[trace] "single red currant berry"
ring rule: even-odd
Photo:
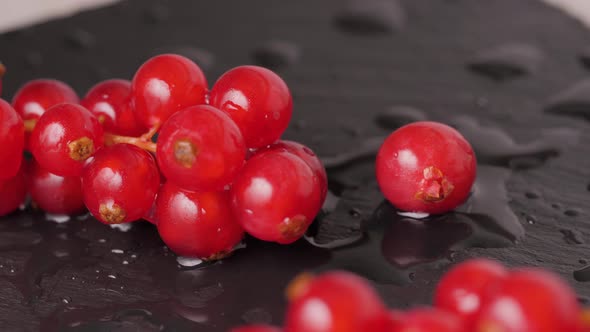
[[[576,295],[570,287],[556,276],[546,271],[534,269],[522,269],[513,272],[499,284],[483,303],[480,311],[476,318],[476,323],[472,331],[483,332],[499,331],[506,332],[553,332],[557,331],[574,332],[582,330],[581,309],[577,301]]]
[[[400,324],[398,328],[399,331],[424,332],[470,332],[463,324],[459,317],[451,313],[439,309],[429,308],[424,308],[422,309],[413,309],[402,315]]]
[[[485,294],[487,293],[508,275],[508,271],[500,264],[494,261],[483,259],[473,259],[460,264],[456,266],[443,276],[437,287],[435,292],[434,303],[436,307],[456,314],[462,318],[468,325],[471,325],[475,316],[479,311]]]
[[[311,168],[319,180],[321,189],[321,201],[323,202],[326,197],[328,189],[328,181],[326,171],[321,161],[313,151],[309,147],[293,141],[281,140],[260,151],[279,149],[287,151],[296,155],[305,161]]]
[[[388,332],[401,331],[401,324],[403,313],[398,311],[384,311],[376,316],[369,319],[362,323],[362,328],[358,331],[384,332]]]
[[[173,115],[162,127],[158,137],[157,148],[157,160],[163,175],[170,181],[185,189],[206,191],[219,190],[231,182],[244,163],[246,148],[241,134],[238,128],[227,115],[215,108],[207,105],[200,105],[187,108]]]
[[[24,172],[25,164],[23,161],[22,167],[14,177],[0,181],[0,202],[0,217],[16,211],[20,205],[24,203],[27,194],[26,187],[26,180]]]
[[[42,167],[51,173],[62,176],[79,176],[87,159],[104,145],[104,135],[102,127],[94,115],[83,107],[75,104],[64,103],[55,106],[46,111],[44,115],[39,119],[31,135],[30,141],[31,151],[35,158]]]
[[[172,114],[189,106],[205,104],[206,100],[207,86],[206,78],[198,65],[186,58],[176,54],[162,54],[154,57],[145,62],[137,71],[132,81],[132,98],[137,118],[144,127],[151,128],[163,124]]]
[[[21,116],[25,120],[37,120],[50,108],[58,104],[65,103],[78,103],[79,99],[75,91],[65,83],[57,80],[49,79],[37,79],[28,82],[19,89],[13,97],[12,104],[15,109]]]
[[[308,283],[304,286],[289,286],[290,289],[299,289],[299,292],[291,292],[290,303],[287,310],[284,328],[284,332],[351,332],[366,331],[361,328],[365,322],[372,320],[381,315],[386,309],[378,296],[367,281],[351,273],[337,271],[328,273],[312,278],[296,278],[294,282],[299,283]]]
[[[22,119],[8,103],[1,99],[0,100],[0,180],[12,178],[16,175],[21,165],[24,146],[24,125]]]
[[[213,192],[192,192],[181,189],[168,181],[159,192],[156,205],[156,215],[158,231],[162,239],[170,249],[180,256],[196,257],[207,260],[221,259],[228,255],[241,240],[244,234],[243,229],[231,214],[229,193],[225,191]]]
[[[101,149],[96,154],[91,162],[85,166],[82,175],[83,198],[86,206],[97,219],[106,224],[115,224],[134,221],[141,218],[151,209],[160,185],[160,176],[153,155],[135,146],[122,143]]]
[[[222,75],[212,88],[210,100],[211,105],[216,107],[227,113],[236,123],[240,129],[249,148],[259,148],[270,144],[278,140],[288,126],[292,113],[292,98],[286,83],[275,73],[265,68],[254,66],[241,66],[232,69]]]
[[[438,214],[452,210],[465,201],[468,196],[476,175],[476,158],[470,145],[459,132],[448,126],[440,123],[424,121],[412,123],[397,129],[386,139],[378,153],[376,163],[376,172],[379,185],[386,198],[397,208],[404,211]]]
[[[92,87],[80,103],[94,114],[107,132],[119,135],[132,136],[138,136],[147,132],[147,128],[139,124],[135,116],[131,103],[131,82],[126,80],[118,79],[111,79],[99,83]]]
[[[284,244],[292,243],[301,237],[315,218],[321,207],[321,190],[318,179],[310,167],[300,158],[290,152],[278,150],[271,150],[258,153],[248,161],[236,178],[231,189],[233,211],[240,223],[249,234],[262,240],[276,242]]]
[[[68,177],[64,177],[53,174],[40,167],[37,162],[33,161],[29,163],[27,173],[28,190],[35,205],[45,212],[56,214],[75,214],[85,211],[85,206],[82,197],[82,191],[81,180],[79,176]]]
[[[281,332],[280,328],[268,325],[265,325],[258,324],[254,325],[251,325],[233,328],[230,332]]]

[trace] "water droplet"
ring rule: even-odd
[[[87,31],[82,29],[76,28],[77,29],[69,30],[68,34],[64,37],[67,45],[74,49],[81,50],[87,50],[93,48],[96,42],[94,35]]]
[[[531,225],[536,224],[537,221],[535,217],[531,215],[525,214],[524,216],[527,223]]]
[[[397,213],[399,216],[406,217],[414,219],[423,219],[429,217],[429,215],[428,213],[416,212],[408,212],[398,211]]]
[[[124,254],[124,250],[118,249],[111,249],[111,252],[117,254]]]
[[[202,264],[203,262],[202,260],[198,258],[194,258],[188,257],[178,256],[176,259],[179,265],[180,265],[184,267],[193,267]]]
[[[396,105],[398,106],[393,106],[382,112],[377,115],[374,120],[377,125],[384,129],[389,130],[394,130],[402,126],[413,122],[426,120],[427,118],[426,114],[421,110],[410,106],[400,105]]]
[[[587,266],[583,268],[575,271],[573,272],[573,276],[576,281],[582,282],[586,282],[590,281],[590,266]]]
[[[585,242],[583,236],[583,235],[580,231],[573,229],[560,229],[560,231],[563,235],[564,237],[564,241],[569,244],[577,245],[586,243]]]
[[[501,45],[482,51],[467,65],[469,69],[476,73],[483,75],[493,80],[502,81],[511,79],[535,72],[539,66],[543,59],[543,54],[538,48],[532,45],[520,43],[510,43]]]
[[[335,17],[335,23],[337,27],[346,32],[364,35],[375,35],[392,33],[402,28],[405,23],[406,15],[404,10],[400,2],[396,0],[353,0],[347,2],[346,7],[339,13]]]
[[[165,6],[161,3],[157,3],[152,5],[145,10],[144,15],[144,19],[146,23],[153,24],[158,24],[163,22],[167,20],[170,16],[170,9]]]
[[[567,116],[581,118],[590,121],[590,79],[584,79],[584,80],[577,82],[561,91],[549,100],[548,104],[545,109],[546,112]]]
[[[117,279],[117,277],[115,275],[111,274],[110,274],[106,277],[113,279]]]
[[[133,225],[130,221],[129,223],[112,224],[109,226],[113,229],[116,229],[122,232],[127,232],[132,229]]]
[[[294,43],[283,40],[269,40],[256,48],[253,52],[253,57],[256,64],[270,69],[277,70],[293,64],[299,60],[301,53],[300,47]]]
[[[66,304],[70,304],[72,300],[72,298],[68,296],[67,297],[63,297],[62,299],[62,303]]]
[[[46,216],[46,219],[54,222],[59,224],[67,222],[71,219],[69,215],[58,214],[54,214],[46,213],[45,218]]]

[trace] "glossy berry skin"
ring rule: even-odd
[[[5,180],[15,176],[21,166],[24,146],[24,125],[22,119],[8,103],[1,99],[0,100],[0,180]]]
[[[163,175],[170,181],[185,189],[209,191],[214,190],[220,190],[232,181],[243,164],[245,159],[246,149],[242,136],[238,128],[227,115],[215,108],[207,105],[200,105],[187,108],[173,115],[162,127],[158,137],[157,148],[157,160]]]
[[[439,309],[429,308],[420,308],[408,311],[401,316],[400,323],[396,331],[405,332],[434,332],[473,332],[465,328],[460,317]]]
[[[498,285],[494,292],[489,294],[488,299],[484,301],[480,311],[476,318],[476,322],[473,331],[480,332],[496,331],[509,332],[548,332],[552,331],[569,332],[582,331],[581,309],[577,301],[576,295],[567,284],[551,273],[541,270],[529,268],[514,271]]]
[[[27,170],[27,187],[32,200],[37,207],[46,212],[54,214],[74,214],[82,212],[86,210],[82,197],[82,191],[81,178],[78,176],[68,177],[64,177],[53,174],[41,168],[37,162],[31,161]]]
[[[179,255],[191,257],[196,257],[207,260],[218,259],[227,256],[243,237],[244,233],[243,229],[231,214],[229,193],[225,191],[211,192],[193,192],[183,190],[167,181],[158,194],[156,209],[158,231],[162,239],[172,251]]]
[[[146,128],[140,125],[136,118],[135,114],[131,105],[131,82],[126,80],[118,79],[111,79],[99,83],[92,87],[81,102],[81,104],[94,114],[98,118],[106,132],[127,136],[139,136],[147,132]]]
[[[382,314],[386,310],[379,297],[368,283],[363,279],[349,272],[334,271],[323,274],[312,279],[306,287],[301,287],[299,293],[292,298],[287,310],[284,328],[284,332],[351,332],[366,331],[362,328],[366,322],[374,319]]]
[[[7,215],[12,212],[16,211],[20,205],[24,203],[27,194],[26,187],[26,180],[25,176],[24,167],[21,167],[20,171],[13,177],[9,179],[0,180],[0,197],[3,197],[0,200],[0,217]]]
[[[104,145],[104,135],[102,127],[94,115],[82,106],[64,103],[50,108],[38,121],[31,135],[30,142],[31,151],[35,158],[42,167],[51,173],[62,176],[79,176],[86,161],[91,156]]]
[[[232,198],[232,209],[239,222],[249,234],[259,239],[284,244],[292,243],[303,235],[321,208],[321,189],[319,179],[307,164],[300,158],[290,152],[278,150],[259,152],[249,160],[237,176],[231,188]]]
[[[207,84],[205,76],[197,64],[182,56],[173,54],[162,54],[147,60],[137,71],[132,81],[132,100],[138,120],[142,126],[149,128],[162,124],[174,113],[190,106],[206,103]]]
[[[259,148],[271,144],[277,140],[287,128],[292,115],[292,99],[291,94],[285,82],[275,73],[265,68],[254,66],[241,66],[232,69],[222,75],[211,89],[210,104],[227,113],[236,123],[240,129],[249,148]]]
[[[230,332],[281,332],[280,328],[268,325],[264,325],[259,324],[255,325],[251,325],[233,328]]]
[[[384,311],[378,315],[367,320],[362,323],[362,328],[358,331],[384,332],[399,332],[403,315],[402,311],[391,310],[393,311]]]
[[[448,126],[440,123],[424,121],[409,124],[394,131],[384,142],[378,153],[376,163],[376,172],[379,185],[386,198],[397,208],[404,211],[438,214],[452,210],[464,202],[467,198],[476,176],[476,157],[470,145],[459,132]]]
[[[508,271],[499,263],[485,259],[473,259],[460,264],[454,267],[442,277],[435,291],[434,303],[435,307],[454,313],[461,317],[468,325],[472,325],[475,315],[479,312],[482,303],[486,294],[490,292],[501,281],[508,276]]]
[[[151,154],[133,145],[125,144],[117,144],[110,147],[106,147],[98,151],[91,162],[84,169],[82,175],[83,198],[86,206],[97,219],[106,224],[115,224],[134,221],[139,219],[149,211],[153,204],[160,185],[160,176],[154,159]]]
[[[261,151],[266,150],[284,150],[296,155],[306,162],[311,168],[319,180],[321,188],[321,201],[323,202],[326,197],[328,189],[328,180],[325,168],[316,154],[308,147],[300,143],[286,140],[281,140],[265,148],[261,149]]]
[[[38,119],[50,108],[61,103],[73,103],[75,104],[79,102],[79,98],[74,90],[70,86],[63,82],[51,79],[37,79],[28,82],[19,89],[13,97],[12,104],[15,109],[21,116],[25,120],[34,120]]]

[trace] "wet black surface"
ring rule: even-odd
[[[201,64],[211,84],[230,67],[254,62],[277,69],[294,92],[295,117],[285,137],[310,145],[327,164],[333,197],[305,239],[287,247],[249,239],[230,258],[216,263],[185,267],[179,265],[176,256],[165,248],[153,226],[141,221],[125,232],[102,225],[88,216],[56,224],[37,212],[25,211],[0,219],[0,327],[9,331],[222,331],[243,322],[281,323],[285,306],[282,291],[290,279],[303,270],[350,269],[370,279],[389,306],[401,308],[429,303],[435,282],[453,264],[471,257],[483,256],[500,260],[510,266],[525,265],[541,266],[557,272],[575,288],[582,302],[590,298],[588,263],[590,256],[588,213],[590,206],[588,130],[588,84],[578,84],[588,73],[578,62],[584,45],[590,44],[589,32],[573,20],[535,0],[461,1],[436,0],[390,1],[303,1],[279,3],[269,0],[216,2],[184,1],[167,2],[135,0],[0,36],[0,57],[8,69],[3,96],[10,97],[23,82],[36,77],[53,77],[70,83],[81,95],[100,78],[131,78],[136,68],[152,54],[174,51],[185,55]],[[461,131],[475,147],[479,163],[477,183],[468,202],[454,213],[417,220],[399,215],[377,190],[372,160],[384,136],[406,122],[426,119],[446,122]],[[487,80],[467,69],[475,62],[483,66]]]

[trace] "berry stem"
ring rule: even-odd
[[[141,140],[148,141],[152,142],[151,141],[153,137],[158,131],[160,127],[160,126],[159,122],[158,124],[154,125],[149,131],[139,137]]]
[[[156,143],[151,142],[151,140],[146,140],[143,135],[140,137],[136,137],[122,136],[109,133],[105,133],[105,145],[110,146],[115,144],[124,143],[131,144],[150,152],[155,153],[157,147]]]
[[[37,123],[37,119],[28,119],[30,120],[26,120],[22,121],[24,122],[25,131],[30,133],[31,132],[32,132],[35,127],[36,123]]]
[[[1,62],[0,64],[0,78],[2,78],[2,77],[5,73],[6,72],[6,68]]]

